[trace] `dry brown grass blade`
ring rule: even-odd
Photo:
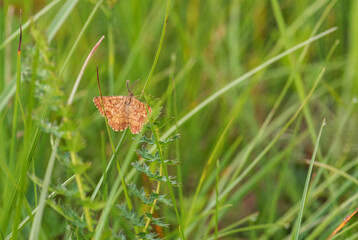
[[[343,222],[337,227],[327,239],[328,240],[332,238],[335,234],[343,228],[346,224],[358,211],[358,209],[356,209],[352,214],[345,218]]]

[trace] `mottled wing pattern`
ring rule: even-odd
[[[102,97],[108,123],[112,128],[113,130],[118,131],[122,131],[128,127],[129,127],[128,111],[128,107],[125,102],[127,97],[125,96],[106,96]],[[104,116],[103,109],[101,103],[101,99],[100,97],[96,97],[92,100],[98,109],[102,116]]]
[[[130,129],[133,134],[139,133],[142,129],[143,125],[148,121],[147,111],[149,113],[151,112],[151,108],[146,104],[141,102],[132,96],[131,99],[129,106],[128,105],[129,111],[129,123]]]
[[[107,97],[102,97],[103,99],[104,106],[109,125],[116,131],[122,131],[128,127],[130,127],[131,133],[135,134],[139,133],[142,129],[143,125],[148,121],[147,110],[150,114],[151,108],[146,104],[141,102],[132,96],[105,96]],[[104,115],[100,97],[96,97],[92,100],[100,112],[103,117]]]

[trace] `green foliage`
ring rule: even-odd
[[[357,195],[357,104],[358,20],[358,1],[319,0],[283,1],[214,1],[120,1],[116,0],[80,1],[76,0],[26,1],[9,0],[0,2],[0,233],[2,239],[208,239],[326,239],[342,221],[356,209]],[[128,129],[124,132],[106,131],[104,121],[91,100],[98,95],[96,66],[98,66],[102,95],[128,95],[126,81],[140,79],[133,89],[134,96],[151,107],[151,113],[140,134],[132,135]],[[335,239],[356,239],[356,217],[352,217]],[[18,54],[20,9],[22,13],[22,35],[21,54]],[[86,58],[103,34],[104,39],[86,62]],[[327,123],[319,136],[319,128],[324,117]]]
[[[86,222],[81,219],[80,216],[78,216],[76,212],[71,209],[68,205],[56,204],[54,201],[50,200],[48,201],[49,205],[66,219],[70,227],[77,229],[77,228],[82,230],[83,231],[86,227]]]
[[[143,146],[142,145],[142,150],[136,150],[137,154],[142,157],[145,161],[149,163],[152,162],[160,162],[160,158],[159,153],[160,152],[156,151],[155,155],[150,154],[148,150]],[[175,165],[179,163],[178,161],[172,160],[164,160],[165,163],[169,165]],[[163,143],[165,142],[160,142]],[[143,142],[142,140],[141,142]]]
[[[147,175],[150,178],[156,181],[161,182],[168,183],[166,182],[170,181],[171,184],[178,187],[180,186],[180,183],[177,182],[173,176],[169,176],[169,179],[165,176],[162,176],[159,171],[151,172],[150,167],[144,163],[142,164],[139,163],[139,162],[136,162],[132,163],[132,165],[136,170]]]
[[[52,134],[53,135],[57,137],[61,137],[66,133],[62,131],[61,132],[61,127],[55,122],[51,122],[47,120],[41,119],[40,118],[37,122],[38,125],[43,132]]]
[[[141,232],[137,235],[140,239],[151,240],[159,240],[162,238],[157,238],[157,234],[151,233],[147,233]]]
[[[132,210],[128,210],[127,206],[124,204],[119,204],[121,205],[117,205],[117,207],[120,211],[120,216],[126,219],[130,222],[135,226],[140,227],[144,227],[145,225],[144,219],[144,215],[138,217],[136,211]]]
[[[164,205],[172,206],[172,205],[171,201],[165,198],[166,195],[160,195],[154,192],[151,192],[148,197],[144,191],[144,188],[138,189],[134,183],[132,183],[129,185],[129,189],[131,193],[135,196],[140,199],[143,204],[150,205],[154,203],[154,200],[166,204]]]
[[[152,223],[152,224],[162,227],[168,227],[169,225],[170,224],[166,224],[160,220],[164,218],[155,218],[151,215],[153,214],[147,213],[145,213],[146,217],[150,219],[151,219]]]

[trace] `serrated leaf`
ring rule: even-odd
[[[167,224],[161,221],[161,219],[165,219],[163,218],[157,218],[153,217],[153,215],[149,213],[145,213],[146,217],[150,218],[152,223],[152,224],[162,227],[169,227],[169,224]]]
[[[127,238],[123,231],[122,232],[121,230],[119,234],[113,233],[112,232],[112,236],[114,239],[123,240],[127,240]]]
[[[132,194],[137,197],[141,200],[143,204],[150,205],[152,204],[154,200],[149,198],[147,198],[145,191],[144,193],[144,188],[138,189],[134,183],[131,183],[128,187],[131,194]]]
[[[133,162],[132,165],[135,168],[140,172],[144,173],[145,174],[150,178],[154,180],[166,183],[169,182],[174,186],[179,187],[181,186],[181,184],[175,180],[174,181],[175,177],[171,176],[170,175],[168,179],[166,176],[162,176],[159,174],[159,170],[154,173],[151,172],[149,166],[148,167],[145,163],[141,164],[137,161],[138,162]]]
[[[156,151],[155,155],[150,154],[148,150],[143,145],[142,150],[135,150],[139,156],[140,156],[147,161],[145,162],[161,162],[160,158],[159,153],[160,152]],[[164,160],[165,163],[169,165],[177,165],[179,162],[175,160]]]
[[[139,141],[139,143],[147,143],[151,145],[154,145],[155,143],[154,137],[153,134],[151,139],[144,135],[143,135]]]
[[[87,226],[86,222],[79,217],[71,208],[66,205],[56,204],[53,200],[49,199],[48,198],[47,202],[51,207],[65,218],[69,224],[70,225],[74,227],[83,229],[87,227]]]
[[[137,197],[141,200],[143,204],[150,205],[156,200],[169,206],[172,206],[172,202],[168,199],[164,198],[167,196],[165,195],[160,195],[154,192],[150,193],[148,197],[147,198],[147,194],[144,192],[144,188],[138,189],[134,183],[131,183],[128,187],[131,194],[135,195]]]
[[[179,162],[175,160],[171,160],[167,159],[169,160],[164,160],[164,163],[168,165],[178,165],[179,163]]]
[[[136,213],[133,209],[131,210],[130,210],[123,204],[119,204],[121,205],[116,205],[117,207],[120,211],[120,216],[126,219],[131,222],[134,226],[143,227],[145,226],[144,220],[144,216],[143,215],[139,217],[138,217]]]
[[[165,145],[174,141],[175,140],[180,138],[180,134],[176,134],[178,135],[171,136],[166,139],[167,140],[160,141],[160,144],[161,142],[164,146]]]
[[[172,204],[171,200],[164,198],[167,196],[165,195],[160,195],[154,192],[152,192],[149,197],[150,200],[154,202],[155,199],[159,202],[163,203],[169,206],[172,206]]]
[[[147,233],[141,232],[136,235],[141,239],[146,240],[161,240],[161,238],[159,238],[158,239],[157,234],[153,233]]]
[[[144,98],[146,103],[150,106],[151,106],[152,110],[150,115],[148,116],[153,120],[149,122],[151,122],[155,121],[159,116],[161,112],[162,108],[162,101],[158,98],[154,98],[154,97],[150,95],[145,93],[146,92],[142,92],[142,94]],[[149,128],[151,128],[150,123],[148,125]]]
[[[150,154],[148,150],[149,149],[147,149],[143,146],[142,145],[142,150],[135,150],[138,154],[140,156],[144,159],[145,159],[151,162],[158,161],[158,160],[160,161],[159,153],[157,151],[155,155]]]
[[[163,128],[164,127],[174,119],[173,117],[167,117],[163,116],[163,117],[157,119],[154,123],[155,126],[159,129]]]

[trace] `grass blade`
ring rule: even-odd
[[[294,240],[298,240],[301,224],[303,213],[304,208],[305,206],[308,193],[308,189],[312,172],[314,164],[315,159],[318,151],[318,147],[321,136],[323,129],[323,128],[326,124],[326,120],[324,119],[321,126],[317,139],[317,140],[314,151],[312,155],[308,172],[306,179],[305,185],[302,197],[301,204],[298,216],[297,217],[297,223],[296,221],[297,226],[295,229],[295,233],[293,238]]]

